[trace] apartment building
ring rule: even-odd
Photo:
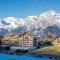
[[[19,46],[23,48],[26,48],[24,47],[28,48],[32,48],[34,46],[33,43],[33,38],[30,33],[26,32],[22,34],[19,38]]]

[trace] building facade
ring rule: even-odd
[[[30,48],[34,47],[33,43],[33,39],[30,33],[29,33],[26,32],[22,34],[19,38],[19,46],[23,48]]]

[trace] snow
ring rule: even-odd
[[[48,26],[52,26],[56,25],[59,29],[60,25],[60,14],[55,12],[56,11],[50,10],[45,12],[44,12],[37,16],[27,16],[27,17],[22,19],[22,18],[9,17],[1,19],[0,20],[0,29],[3,28],[8,30],[9,31],[16,29],[18,27],[22,26],[26,26],[27,28],[27,30],[32,30],[33,28],[38,29],[38,28],[42,28],[42,30],[48,27]],[[3,23],[2,22],[2,21],[6,23],[6,25]]]

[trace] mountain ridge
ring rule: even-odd
[[[39,33],[39,34],[42,32],[42,34],[44,29],[46,29],[48,26],[57,26],[58,29],[60,29],[60,14],[55,12],[55,11],[51,10],[41,13],[40,15],[37,16],[28,16],[28,17],[26,17],[26,18],[22,19],[21,18],[9,17],[3,19],[0,19],[0,34],[2,34],[3,33],[3,30],[2,29],[6,30],[4,33],[5,35],[7,32],[11,32],[11,31],[14,32],[15,31],[17,33],[17,32],[20,32],[22,30],[22,32],[29,31],[33,32],[34,34],[38,34]],[[24,30],[24,29],[26,29]],[[8,31],[6,32],[6,31]],[[25,28],[24,27],[25,27]],[[36,30],[37,30],[37,31]],[[2,32],[2,33],[1,33]]]

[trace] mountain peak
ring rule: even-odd
[[[45,16],[56,15],[56,12],[53,10],[48,10],[48,11],[41,13],[40,16]]]

